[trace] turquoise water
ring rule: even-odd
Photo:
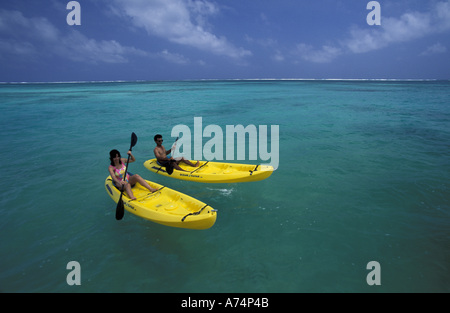
[[[189,81],[169,82],[34,84],[0,84],[1,157],[3,161],[3,186],[0,199],[1,233],[0,292],[396,292],[450,292],[450,286],[450,103],[450,83],[445,81]],[[183,124],[193,128],[195,117],[202,117],[203,127],[214,124],[226,129],[226,125],[279,125],[279,167],[271,177],[261,182],[238,184],[199,184],[162,177],[146,170],[142,162],[152,157],[153,135],[161,132],[169,148],[174,139],[170,137],[173,126]],[[202,231],[171,228],[147,221],[126,212],[123,221],[115,221],[115,205],[104,189],[110,149],[117,148],[124,154],[129,147],[131,131],[137,134],[138,142],[132,151],[138,161],[130,165],[130,171],[206,202],[218,210],[218,219],[212,228]],[[69,286],[66,281],[69,261],[78,261],[81,267],[81,286]],[[381,285],[368,286],[366,278],[371,271],[365,268],[370,261],[379,261]],[[239,163],[258,163],[247,160]]]

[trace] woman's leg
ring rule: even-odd
[[[152,188],[140,175],[136,174],[132,176],[131,176],[129,180],[131,185],[133,185],[138,182],[139,183],[150,191],[153,192],[157,191],[157,189]]]
[[[131,187],[130,183],[127,182],[124,186],[125,191],[130,199],[132,200],[136,200],[136,196],[135,198],[134,195],[132,191],[132,187]]]

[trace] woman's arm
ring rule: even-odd
[[[136,161],[136,160],[132,153],[130,152],[132,151],[128,151],[127,154],[130,155],[130,159],[129,163],[132,163]],[[129,159],[122,159],[122,162],[126,164],[128,160]]]
[[[115,185],[119,185],[121,181],[117,178],[114,172],[114,171],[113,167],[109,166],[108,169],[109,172],[111,177],[114,181],[117,184]]]

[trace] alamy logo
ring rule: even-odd
[[[71,261],[67,264],[66,269],[68,270],[72,270],[67,274],[66,281],[69,286],[79,285],[77,286],[81,285],[81,267],[79,262],[75,261]]]
[[[368,25],[370,26],[374,26],[375,25],[380,26],[381,24],[381,7],[379,2],[377,1],[370,1],[367,5],[367,10],[372,10],[367,16],[366,20]]]
[[[69,1],[66,7],[67,10],[73,10],[66,16],[66,21],[69,26],[77,25],[81,25],[81,7],[78,1]]]
[[[379,262],[375,261],[372,261],[368,263],[366,268],[367,270],[371,270],[367,276],[366,281],[369,286],[372,286],[377,285],[377,286],[381,285],[381,267]]]
[[[189,159],[194,159],[199,160],[204,159],[208,161],[215,160],[235,160],[235,146],[236,148],[236,160],[245,160],[248,151],[248,160],[255,160],[259,159],[271,162],[261,165],[272,165],[276,171],[279,164],[279,125],[271,125],[270,130],[270,153],[268,149],[268,125],[262,125],[257,126],[253,125],[226,125],[225,132],[225,138],[223,129],[217,125],[207,125],[203,130],[203,121],[202,117],[194,117],[194,124],[193,139],[191,129],[186,125],[176,125],[172,130],[171,137],[180,137],[177,142],[176,155],[182,155]],[[203,146],[203,138],[212,138],[207,141]],[[226,145],[224,159],[224,137]],[[192,138],[194,147],[192,148]],[[194,154],[192,158],[192,149]]]

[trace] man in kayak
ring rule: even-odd
[[[166,167],[168,174],[172,174],[174,168],[181,171],[186,171],[179,166],[179,163],[182,162],[190,166],[195,167],[199,167],[199,161],[195,164],[187,160],[183,157],[179,158],[176,160],[172,157],[169,158],[168,156],[172,151],[172,149],[166,150],[162,144],[163,142],[162,135],[158,134],[154,136],[154,140],[157,146],[155,147],[154,152],[156,158],[159,165]]]

